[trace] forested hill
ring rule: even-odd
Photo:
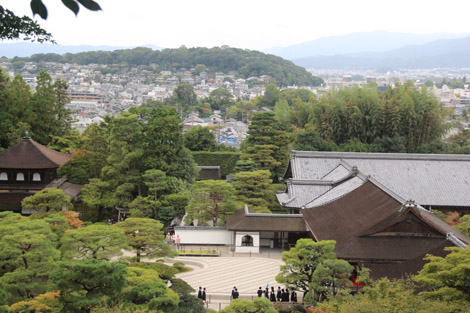
[[[76,54],[67,53],[63,55],[53,54],[36,54],[28,58],[13,58],[13,61],[33,61],[38,62],[45,61],[65,63],[75,63],[83,65],[90,64],[113,64],[126,63],[130,65],[142,65],[157,64],[160,69],[177,69],[184,68],[189,69],[199,64],[205,65],[213,73],[217,71],[227,73],[231,71],[236,71],[239,77],[246,78],[267,75],[273,77],[280,86],[294,85],[303,86],[314,86],[319,85],[323,82],[321,78],[315,77],[308,72],[302,67],[296,65],[292,62],[273,55],[269,55],[256,51],[225,47],[209,48],[189,48],[181,47],[177,49],[165,49],[160,51],[142,47],[126,50],[81,52]]]

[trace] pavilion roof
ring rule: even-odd
[[[56,168],[68,162],[73,156],[69,154],[59,152],[48,148],[34,141],[28,137],[25,137],[18,143],[7,150],[0,153],[0,168],[29,169],[52,168]]]

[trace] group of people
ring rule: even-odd
[[[271,287],[271,292],[267,286],[264,291],[260,286],[257,292],[258,297],[263,297],[263,296],[268,299],[272,302],[297,302],[297,294],[295,290],[293,288],[290,292],[288,288],[282,290],[279,286],[276,292],[274,288],[275,287]]]
[[[198,296],[197,297],[202,300],[203,303],[206,303],[207,302],[206,297],[206,288],[199,287],[198,294]]]
[[[180,236],[178,234],[175,238],[175,234],[174,233],[172,234],[169,232],[168,232],[165,238],[166,241],[168,245],[176,246],[176,247],[178,250],[181,242]]]

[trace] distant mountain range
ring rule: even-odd
[[[445,67],[470,67],[469,59],[470,45],[469,34],[430,34],[422,35],[402,33],[396,33],[382,31],[355,33],[345,35],[321,38],[313,41],[282,48],[275,48],[264,51],[293,61],[298,65],[310,68],[363,69],[392,68],[422,68]]]
[[[262,52],[273,54],[291,60],[315,56],[325,56],[348,55],[365,52],[384,52],[400,48],[409,45],[420,45],[428,43],[435,40],[460,38],[465,37],[470,35],[470,33],[454,34],[445,33],[441,34],[414,34],[380,31],[374,31],[372,32],[359,32],[338,36],[324,37],[315,40],[286,47],[268,49]]]
[[[26,42],[17,42],[13,43],[0,43],[0,57],[12,58],[16,56],[21,57],[29,57],[35,54],[45,53],[53,53],[58,54],[87,52],[92,51],[110,51],[135,48],[137,46],[108,46],[78,45],[63,45],[44,43],[45,44]],[[156,50],[162,50],[162,48],[151,44],[142,46]]]
[[[383,52],[367,52],[329,56],[317,56],[295,59],[292,61],[296,64],[307,68],[322,68],[326,69],[330,68],[341,69],[413,69],[436,68],[470,68],[470,35],[469,37],[454,39],[443,39],[432,41],[428,43],[420,45],[410,45],[395,49]]]

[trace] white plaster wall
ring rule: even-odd
[[[260,240],[259,236],[259,232],[236,232],[235,244],[237,253],[259,253]],[[253,237],[253,246],[242,246],[242,239],[245,235],[249,235]]]
[[[175,236],[180,235],[181,244],[197,244],[226,245],[231,245],[233,242],[233,232],[221,229],[216,229],[212,230],[208,229],[175,229]]]

